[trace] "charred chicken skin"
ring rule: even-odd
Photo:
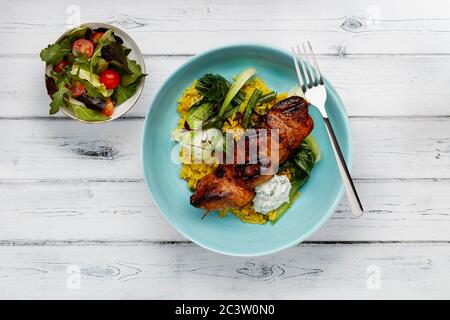
[[[301,97],[293,96],[275,104],[267,114],[264,123],[249,134],[242,137],[235,143],[232,164],[221,164],[214,172],[207,175],[198,181],[195,192],[190,199],[191,205],[210,211],[228,208],[241,208],[251,203],[255,194],[254,188],[259,185],[271,179],[280,165],[286,161],[310,133],[314,126],[312,118],[308,114],[309,103]]]

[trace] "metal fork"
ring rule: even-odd
[[[327,95],[322,76],[312,49],[311,43],[307,40],[307,47],[302,42],[302,49],[298,46],[291,48],[296,71],[298,76],[300,86],[307,100],[312,104],[318,108],[325,123],[335,157],[351,207],[354,216],[361,216],[363,212],[363,208],[360,200],[354,185],[349,171],[332,126],[327,114],[325,106]],[[309,57],[313,62],[311,65]]]

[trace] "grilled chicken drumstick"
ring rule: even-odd
[[[251,203],[255,194],[254,188],[259,185],[271,179],[276,172],[276,168],[288,159],[313,129],[313,121],[308,112],[309,103],[301,97],[293,96],[275,104],[266,116],[266,120],[260,127],[256,128],[253,135],[245,135],[240,139],[246,139],[235,143],[234,150],[234,164],[222,164],[214,172],[207,175],[198,181],[195,192],[190,199],[191,205],[210,211],[234,207],[241,208]],[[257,150],[256,161],[248,161],[251,157],[249,150]],[[274,132],[278,132],[278,139],[271,139]],[[261,138],[268,144],[259,144]],[[252,144],[256,144],[258,148],[252,148]],[[245,159],[245,163],[238,161],[240,159]],[[279,151],[272,154],[273,150]]]

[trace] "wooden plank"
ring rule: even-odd
[[[378,1],[376,5],[370,0],[359,1],[355,0],[344,3],[331,3],[324,0],[311,2],[289,1],[263,2],[256,0],[243,1],[235,0],[230,1],[210,0],[185,1],[177,0],[160,2],[136,1],[130,6],[127,2],[118,3],[113,6],[105,6],[104,2],[83,0],[77,1],[78,9],[73,9],[71,1],[57,1],[46,0],[38,2],[30,1],[4,3],[0,15],[0,54],[36,54],[39,50],[58,37],[74,19],[74,14],[79,10],[82,21],[100,21],[114,24],[126,30],[134,37],[145,53],[191,54],[219,45],[227,44],[231,42],[262,42],[288,47],[300,39],[313,39],[317,52],[332,54],[392,53],[396,54],[425,53],[450,53],[450,45],[448,3],[444,0],[412,3],[406,0],[393,2],[388,0]],[[46,20],[35,15],[46,7]]]
[[[92,182],[86,181],[75,182],[71,181],[7,181],[0,183],[1,204],[0,209],[0,241],[6,242],[61,241],[73,242],[82,241],[112,242],[123,241],[182,241],[186,240],[169,225],[151,201],[143,181]],[[366,210],[365,215],[360,218],[353,218],[347,202],[345,198],[332,217],[321,230],[312,236],[309,241],[450,241],[450,209],[448,198],[450,191],[450,180],[370,181],[357,181],[357,186]]]
[[[450,109],[447,102],[450,98],[450,94],[447,89],[450,84],[447,72],[450,68],[450,56],[437,57],[433,56],[400,56],[359,56],[347,57],[321,56],[320,61],[321,69],[333,83],[341,95],[350,116],[450,116]],[[4,107],[0,113],[0,117],[43,117],[48,116],[48,105],[50,100],[45,91],[45,87],[42,79],[43,65],[36,57],[27,56],[23,57],[0,57],[0,68],[5,76],[0,79],[0,102]],[[178,66],[187,61],[188,57],[150,56],[145,59],[149,73],[143,94],[139,101],[125,117],[142,117],[146,115],[150,102],[164,81]],[[27,77],[17,76],[28,73]],[[65,117],[61,112],[58,116]]]
[[[140,161],[140,154],[142,119],[131,119],[113,122],[103,125],[86,125],[70,120],[45,119],[35,120],[10,120],[0,120],[0,178],[5,179],[39,179],[43,180],[66,179],[110,180],[125,179],[142,179],[142,173]],[[450,129],[447,118],[405,118],[397,119],[375,118],[354,118],[350,121],[354,143],[354,178],[450,178],[449,153],[449,139]]]
[[[303,245],[271,256],[248,259],[218,255],[193,245],[173,245],[127,246],[48,246],[0,247],[1,260],[0,265],[0,298],[76,299],[85,298],[135,299],[139,298],[158,299],[301,299],[378,298],[389,299],[398,298],[449,299],[450,278],[445,275],[450,267],[450,252],[448,244],[325,245]]]

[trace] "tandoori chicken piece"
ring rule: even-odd
[[[251,134],[243,136],[234,146],[233,164],[222,164],[214,172],[207,175],[198,181],[195,192],[190,199],[191,205],[210,211],[228,208],[241,208],[251,203],[255,194],[254,188],[259,185],[271,179],[280,165],[288,159],[310,133],[314,126],[312,118],[308,114],[309,103],[301,97],[293,96],[277,103],[266,115],[266,121]],[[259,144],[261,138],[268,143]],[[257,150],[256,154],[252,154],[252,150]],[[271,135],[277,135],[277,139]]]
[[[209,211],[233,207],[243,207],[249,203],[253,198],[255,194],[254,190],[242,184],[240,180],[235,177],[235,173],[232,166],[219,166],[214,173],[207,175],[198,181],[196,188],[196,192],[191,196],[191,204]]]

